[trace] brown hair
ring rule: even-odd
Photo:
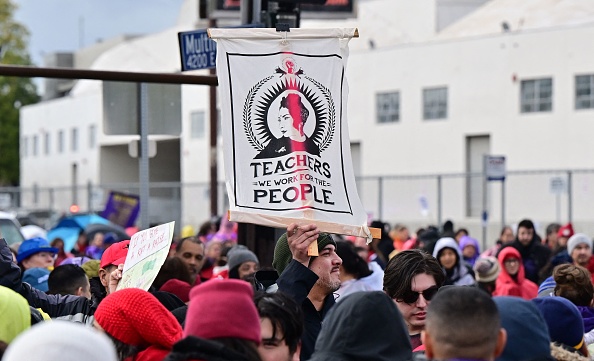
[[[589,271],[582,266],[570,264],[563,264],[555,267],[553,271],[553,277],[556,284],[554,291],[555,295],[563,297],[569,300],[577,306],[591,306],[594,295],[594,287],[591,281],[591,275]]]
[[[412,280],[416,275],[424,273],[433,276],[437,287],[441,287],[445,280],[445,275],[439,263],[434,257],[422,250],[406,250],[400,252],[390,259],[385,269],[383,286],[386,293],[393,299],[401,297],[407,292],[411,290],[411,286]]]

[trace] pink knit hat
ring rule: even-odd
[[[123,343],[136,346],[141,345],[154,345],[171,350],[173,346],[182,336],[182,328],[173,315],[151,294],[143,290],[135,288],[128,288],[109,294],[99,305],[94,315],[97,322],[107,333]]]
[[[190,294],[190,301],[186,317],[183,337],[191,335],[207,339],[228,338],[236,338],[248,340],[260,344],[261,339],[260,328],[260,319],[253,300],[253,290],[249,283],[242,280],[228,279],[213,279],[193,288]]]

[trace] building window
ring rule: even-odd
[[[33,137],[33,142],[32,147],[33,147],[32,151],[32,155],[35,156],[39,155],[38,154],[38,137],[39,136],[35,135]]]
[[[423,116],[425,120],[438,119],[443,119],[447,118],[447,111],[448,101],[447,97],[448,93],[447,91],[447,87],[442,87],[436,88],[423,89]]]
[[[59,131],[58,132],[58,153],[63,153],[64,149],[64,132],[65,131],[61,130]]]
[[[594,108],[594,75],[581,75],[575,77],[575,109],[587,109]]]
[[[44,153],[45,155],[49,155],[50,153],[51,141],[50,137],[50,133],[47,133],[47,131],[44,135]]]
[[[78,129],[76,128],[72,128],[71,133],[71,151],[75,152],[76,151],[78,150]]]
[[[199,139],[204,138],[205,134],[205,111],[196,111],[191,113],[191,138],[195,139]]]
[[[22,150],[22,155],[23,157],[27,157],[28,155],[29,142],[29,138],[27,137],[23,137]]]
[[[387,93],[376,93],[376,105],[377,123],[388,123],[395,122],[399,121],[399,107],[400,105],[399,92],[391,92]]]
[[[523,80],[521,83],[521,113],[539,112],[552,111],[552,95],[553,91],[552,86],[552,78],[543,78],[545,79]]]
[[[94,149],[96,145],[96,126],[94,125],[90,125],[89,128],[89,139],[88,137],[89,143],[89,147],[90,149]]]

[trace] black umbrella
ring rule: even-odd
[[[89,243],[93,239],[96,233],[100,232],[104,234],[110,233],[114,233],[117,239],[113,242],[117,242],[130,239],[130,236],[127,235],[124,228],[118,225],[112,224],[103,224],[95,223],[93,224],[89,224],[85,229],[86,236]]]

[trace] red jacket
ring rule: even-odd
[[[522,259],[518,250],[512,247],[507,247],[502,249],[498,256],[498,260],[500,264],[501,271],[496,281],[496,287],[493,296],[514,296],[521,297],[528,300],[535,298],[538,293],[538,286],[533,282],[525,278],[525,273]],[[509,258],[517,258],[519,261],[519,269],[515,279],[506,271],[504,261]]]

